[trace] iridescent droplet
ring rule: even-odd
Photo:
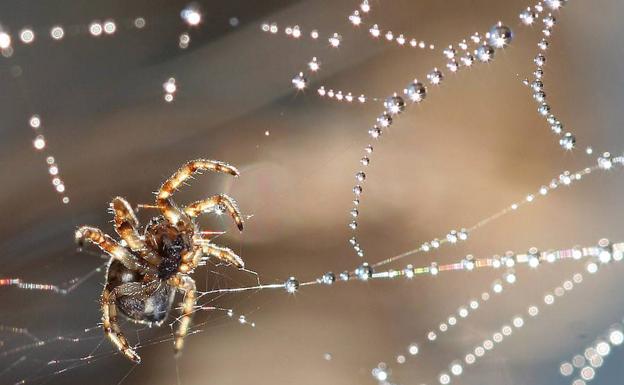
[[[473,64],[474,60],[474,56],[468,53],[466,54],[460,58],[460,60],[464,66],[469,67]]]
[[[369,135],[374,139],[375,139],[379,138],[382,134],[382,130],[379,127],[375,126],[368,130]]]
[[[377,118],[377,123],[378,123],[380,127],[384,128],[389,127],[392,123],[392,117],[386,112],[385,112]]]
[[[546,61],[546,57],[542,54],[538,54],[534,59],[534,63],[539,67],[545,66],[544,65]]]
[[[421,83],[415,80],[415,81],[411,83],[404,89],[404,93],[408,99],[414,102],[420,102],[425,99],[426,95],[426,87]]]
[[[440,71],[436,68],[435,67],[432,71],[427,74],[427,78],[431,84],[437,85],[441,83],[444,77],[441,71]]]
[[[609,169],[612,167],[613,163],[611,155],[609,152],[604,152],[603,155],[598,158],[598,166],[602,169]]]
[[[396,115],[399,114],[404,111],[405,107],[405,103],[403,99],[395,94],[394,95],[387,98],[384,103],[384,107],[385,107],[387,112],[392,115]]]
[[[359,280],[365,281],[371,278],[372,278],[373,273],[373,269],[369,266],[370,265],[366,262],[356,268],[355,273],[355,274]]]
[[[512,41],[513,35],[511,29],[499,22],[491,28],[489,32],[488,38],[489,44],[496,48],[502,48],[506,46]]]
[[[291,277],[285,282],[284,286],[287,292],[290,293],[294,293],[298,290],[299,286],[299,281],[293,277]]]
[[[302,90],[306,88],[307,86],[307,79],[302,72],[300,72],[292,79],[292,83],[294,87],[298,90]]]
[[[482,62],[488,62],[492,60],[494,56],[494,48],[487,44],[486,44],[479,46],[475,51],[475,55],[478,60]]]
[[[564,149],[569,150],[573,149],[575,145],[576,141],[574,135],[568,132],[561,138],[559,143]]]
[[[550,110],[550,106],[546,103],[542,103],[538,108],[538,113],[543,116],[545,116],[549,114]]]
[[[334,283],[336,279],[335,275],[331,272],[328,272],[323,275],[321,280],[323,284],[328,285],[330,285]]]

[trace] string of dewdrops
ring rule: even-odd
[[[24,27],[17,34],[17,40],[23,48],[30,46],[38,39],[48,38],[52,41],[62,41],[67,35],[76,36],[86,33],[82,25],[65,26],[58,24],[52,26],[45,32],[41,29],[37,30],[30,27]],[[67,191],[67,187],[60,174],[60,168],[56,159],[49,151],[45,156],[45,162],[54,190],[60,195],[62,204],[68,204],[70,200]],[[28,120],[29,125],[36,134],[32,145],[37,152],[42,152],[48,148],[44,133],[42,120],[39,115],[33,114]],[[108,19],[103,22],[96,20],[89,24],[87,30],[89,35],[96,37],[103,35],[114,35],[118,28],[117,23],[112,19]],[[0,279],[0,285],[10,285],[28,289],[49,290],[64,294],[67,290],[51,284],[35,284],[24,282],[16,278]],[[15,39],[9,32],[0,26],[0,53],[6,58],[12,57],[15,52],[14,44]],[[130,22],[126,21],[122,24],[126,27],[133,26],[138,29],[142,29],[145,25],[145,20],[140,17]]]
[[[480,359],[493,350],[513,334],[514,330],[518,331],[530,320],[536,318],[540,313],[540,306],[532,305],[527,306],[527,318],[520,314],[513,317],[510,322],[503,324],[492,333],[491,337],[486,338],[479,344],[465,354],[463,358],[452,360],[448,365],[446,370],[442,370],[437,377],[437,383],[444,385],[451,383],[453,377],[457,377],[464,373],[467,367],[475,365]],[[583,282],[584,278],[583,274],[579,272],[573,275],[561,284],[544,294],[543,299],[543,303],[550,307],[556,303],[556,299],[562,297],[573,290],[577,286]],[[371,372],[374,378],[381,384],[391,384],[390,379],[392,371],[386,363],[380,362]],[[592,275],[596,274],[599,270],[597,263],[592,261],[587,264],[586,270]],[[407,349],[408,356],[416,356],[419,352],[418,344],[410,344]],[[406,357],[402,354],[397,356],[397,363],[402,364],[406,362]],[[621,328],[614,327],[613,332],[621,331]],[[601,258],[611,258],[612,254],[606,255]],[[617,258],[619,262],[622,258],[620,254]],[[496,294],[496,286],[492,286]],[[461,317],[461,307],[458,313]]]
[[[54,157],[51,153],[47,153],[45,160],[54,190],[60,195],[62,203],[68,204],[70,200],[67,194],[66,186],[61,177],[58,164]],[[35,132],[35,137],[33,141],[33,147],[38,152],[45,151],[47,143],[43,131],[42,119],[37,114],[30,116],[29,125]]]
[[[455,72],[461,67],[455,56],[461,56],[460,60],[464,67],[470,67],[476,59],[481,62],[490,62],[493,58],[495,49],[502,48],[508,45],[512,38],[512,31],[507,27],[499,23],[490,29],[483,39],[477,32],[470,40],[476,47],[473,55],[469,50],[469,45],[465,39],[458,45],[463,54],[458,55],[457,50],[451,45],[443,51],[444,55],[448,60],[447,67],[451,72]],[[384,100],[385,111],[377,118],[376,124],[369,131],[370,137],[375,140],[380,138],[384,130],[392,124],[394,118],[405,110],[406,106],[404,99],[396,93]],[[354,194],[353,206],[349,212],[352,218],[348,225],[354,233],[349,242],[356,254],[360,257],[364,257],[364,249],[356,237],[356,233],[358,225],[357,218],[360,214],[360,199],[363,192],[363,184],[366,179],[366,172],[361,168],[355,175],[356,183],[352,190]],[[419,103],[426,99],[427,93],[427,87],[416,79],[404,89],[403,94],[413,103]],[[444,78],[444,74],[437,67],[427,74],[427,81],[433,86],[440,85]],[[371,142],[364,148],[364,154],[360,160],[361,166],[366,167],[370,165],[374,147]],[[307,77],[301,72],[292,79],[293,86],[300,91],[307,87]],[[464,229],[457,233],[458,239],[466,239],[468,234]],[[333,90],[326,93],[323,86],[318,91],[321,96],[327,94],[332,98]],[[356,10],[350,17],[351,22],[356,25],[360,23],[359,14],[354,23],[354,17]],[[368,12],[370,9],[367,2],[362,4],[360,8]],[[335,94],[337,100],[343,100],[341,91]],[[362,94],[359,99],[362,103],[366,99]],[[350,101],[351,93],[347,93],[347,100]]]
[[[588,382],[594,379],[597,372],[611,352],[613,348],[621,346],[624,341],[624,337],[623,326],[621,322],[617,322],[591,344],[584,349],[583,354],[577,354],[571,360],[561,363],[559,370],[562,376],[567,377],[572,377],[576,374],[575,378],[572,380],[571,385],[584,385]]]
[[[576,143],[576,139],[572,132],[564,132],[564,124],[551,111],[551,106],[547,103],[543,80],[546,61],[545,53],[549,46],[556,20],[552,13],[548,13],[542,20],[543,28],[541,32],[543,36],[537,44],[540,52],[532,59],[535,66],[532,80],[524,79],[523,84],[529,87],[533,93],[533,98],[538,104],[537,113],[546,120],[554,134],[561,136],[559,142],[562,147],[567,150],[573,149]],[[544,12],[544,8],[541,4],[537,4],[533,9],[529,8],[520,14],[520,19],[522,23],[528,26],[532,25],[540,16]],[[562,5],[562,1],[549,3],[555,3],[556,7],[550,7],[553,9],[557,9]],[[591,155],[592,149],[588,146],[586,153]]]
[[[126,29],[135,29],[142,30],[146,25],[146,20],[142,16],[131,20],[124,20],[119,23],[111,18],[103,21],[97,20],[90,22],[86,28],[82,25],[74,25],[66,26],[57,24],[44,31],[43,28],[37,29],[30,27],[23,27],[17,34],[19,42],[24,46],[30,46],[39,39],[48,39],[59,42],[68,37],[74,37],[84,35],[90,35],[91,37],[112,36],[122,27]],[[14,54],[13,37],[6,29],[0,28],[0,51],[4,57],[10,57]]]

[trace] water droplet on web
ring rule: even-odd
[[[510,28],[506,26],[499,22],[490,29],[488,36],[488,40],[490,45],[496,48],[501,48],[505,47],[510,44],[513,36]]]
[[[492,46],[485,44],[478,47],[475,52],[475,56],[479,61],[484,62],[488,62],[492,60],[494,56],[494,50]]]
[[[415,80],[415,81],[411,83],[404,89],[404,93],[408,99],[414,102],[420,102],[425,99],[426,95],[426,90],[425,86],[421,83]]]
[[[560,139],[560,144],[564,149],[569,150],[573,149],[575,145],[576,141],[575,136],[568,132]]]
[[[385,107],[388,114],[394,115],[399,114],[404,111],[405,107],[405,103],[404,103],[403,99],[395,94],[395,95],[391,96],[386,99],[384,103],[384,107]]]

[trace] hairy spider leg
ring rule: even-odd
[[[210,212],[214,212],[216,208],[220,206],[225,208],[230,214],[240,231],[243,231],[243,222],[242,215],[234,199],[225,194],[219,194],[203,200],[197,201],[188,205],[184,209],[184,211],[188,216],[192,218],[196,217],[202,213]]]
[[[207,170],[217,172],[226,173],[234,176],[238,176],[240,175],[238,171],[235,167],[223,162],[203,159],[198,159],[186,163],[167,180],[162,185],[157,195],[157,200],[169,198],[178,187],[181,184],[195,173],[200,171]]]
[[[216,246],[208,241],[199,241],[204,255],[213,256],[224,262],[232,264],[239,268],[244,268],[244,262],[240,256],[239,256],[230,249],[225,247]],[[201,259],[192,262],[196,265]]]
[[[174,337],[174,350],[176,354],[179,354],[184,345],[184,339],[188,332],[191,322],[197,297],[195,281],[187,275],[176,275],[170,279],[169,284],[181,290],[184,294],[184,299],[180,311],[179,323],[176,329]]]
[[[117,295],[125,295],[127,291],[134,292],[136,289],[136,285],[141,283],[133,282],[120,285],[111,292],[105,288],[102,293],[101,297],[102,317],[102,325],[104,332],[108,338],[119,351],[129,360],[137,364],[141,362],[140,356],[136,353],[134,349],[129,346],[128,342],[120,328],[117,319],[117,307],[115,301]]]
[[[162,212],[164,217],[171,223],[175,225],[181,222],[190,227],[191,223],[190,218],[182,211],[173,204],[170,198],[178,187],[195,173],[204,170],[208,170],[216,172],[227,173],[234,176],[238,176],[239,172],[235,167],[231,166],[226,163],[217,161],[199,159],[188,162],[184,165],[162,184],[156,196],[156,204]]]
[[[81,245],[86,241],[88,241],[98,246],[103,251],[123,264],[127,268],[133,271],[140,272],[144,274],[150,271],[150,270],[141,260],[119,244],[112,238],[104,233],[98,228],[87,226],[82,226],[76,231],[75,236],[76,241]]]
[[[117,233],[126,243],[133,252],[137,253],[147,262],[151,265],[156,266],[160,263],[160,258],[147,248],[144,241],[140,236],[137,230],[139,223],[137,218],[129,203],[123,197],[115,197],[111,203],[111,208],[114,214],[114,226]]]

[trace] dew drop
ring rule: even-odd
[[[385,108],[388,114],[395,115],[399,114],[404,111],[405,107],[405,103],[403,99],[395,94],[395,95],[389,97],[385,100],[384,105]]]
[[[426,87],[421,83],[416,80],[410,84],[404,89],[404,93],[408,99],[414,102],[420,102],[425,99],[426,95]]]
[[[440,71],[436,68],[435,67],[432,71],[427,74],[427,78],[431,84],[437,85],[441,83],[444,77],[441,71]]]
[[[510,44],[513,37],[511,29],[499,22],[491,28],[489,32],[488,39],[490,45],[496,48],[502,48]]]
[[[298,290],[299,286],[299,281],[293,277],[291,277],[285,282],[284,286],[287,292],[292,294],[293,293],[294,293]]]
[[[302,72],[299,72],[294,78],[293,76],[292,82],[293,86],[298,90],[302,90],[306,88],[307,86],[307,79]]]
[[[482,62],[488,62],[492,60],[494,56],[494,49],[489,45],[485,44],[480,46],[475,50],[475,55],[478,60]]]
[[[359,280],[365,281],[371,278],[372,278],[373,273],[373,269],[369,266],[370,265],[366,262],[356,268],[355,273],[355,274]]]
[[[328,272],[323,275],[321,280],[323,284],[328,285],[330,285],[334,283],[336,279],[335,274],[331,272]]]
[[[568,132],[561,138],[559,143],[564,149],[569,150],[573,149],[575,145],[576,141],[575,136]]]

